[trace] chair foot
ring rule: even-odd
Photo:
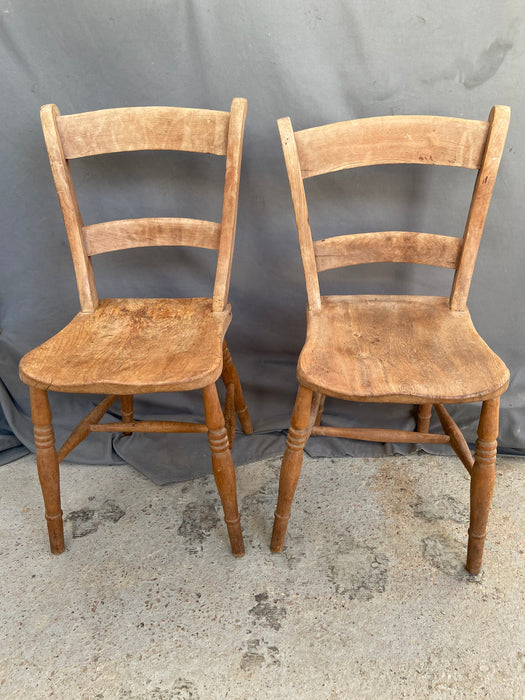
[[[497,439],[499,428],[499,398],[483,401],[478,429],[478,437],[475,448],[474,461],[471,474],[470,501],[470,522],[466,568],[472,575],[480,574],[486,533],[486,529],[493,492],[495,476],[495,465],[497,449]]]
[[[240,381],[235,367],[232,360],[231,355],[227,346],[226,341],[223,341],[223,365],[222,378],[226,387],[232,382],[235,388],[234,399],[235,409],[242,429],[245,434],[253,434],[253,428],[246,404],[244,398]]]
[[[312,398],[312,391],[300,385],[293,412],[280,474],[279,491],[277,507],[275,513],[271,544],[271,551],[276,553],[282,551],[293,499],[299,478],[302,466],[304,448],[309,436],[309,427]]]
[[[30,387],[31,407],[36,452],[37,468],[43,496],[51,552],[56,555],[63,552],[65,548],[63,528],[63,514],[61,509],[59,464],[56,451],[52,420],[47,391]]]
[[[232,552],[235,557],[242,557],[244,553],[244,546],[237,501],[235,472],[224,419],[215,384],[203,388],[204,407],[210,448],[212,455],[212,464],[217,487],[223,508],[225,521],[227,526]]]

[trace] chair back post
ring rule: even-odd
[[[81,308],[83,312],[89,313],[95,311],[98,305],[98,299],[91,257],[87,254],[82,233],[83,229],[83,224],[74,187],[69,164],[65,156],[57,124],[57,118],[61,115],[55,104],[48,104],[41,108],[41,121],[52,172],[64,221],[69,241],[75,272]]]
[[[239,189],[244,129],[247,107],[247,101],[243,98],[234,98],[231,105],[227,144],[224,193],[220,239],[212,305],[213,311],[223,311],[227,305],[230,282],[237,217]]]
[[[310,310],[319,310],[321,306],[320,290],[314,248],[309,220],[307,204],[303,181],[303,177],[293,129],[291,119],[287,117],[277,120],[287,171],[294,210],[304,271],[309,306]]]
[[[449,302],[450,309],[456,311],[465,310],[472,277],[485,221],[506,139],[510,117],[510,107],[497,105],[493,107],[489,116],[489,128],[481,165],[478,172],[463,238],[463,243],[454,279]]]

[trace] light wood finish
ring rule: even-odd
[[[276,552],[282,551],[291,510],[291,506],[298,482],[302,466],[304,448],[309,436],[309,428],[312,398],[312,391],[299,384],[298,392],[288,432],[287,441],[280,474],[278,502],[274,518],[274,524],[271,543],[271,551]]]
[[[488,122],[428,116],[379,117],[338,123],[294,132],[289,117],[278,121],[296,220],[308,296],[307,337],[298,361],[297,374],[300,386],[283,461],[272,544],[272,551],[282,550],[293,495],[299,476],[303,448],[310,434],[385,442],[450,444],[471,475],[471,522],[467,568],[474,573],[479,572],[493,477],[497,430],[497,404],[509,381],[508,368],[477,334],[465,304],[485,219],[507,133],[510,111],[507,107],[493,107]],[[313,242],[303,179],[343,169],[390,163],[434,164],[479,170],[463,238],[407,231],[390,231],[348,234]],[[320,296],[318,272],[344,266],[379,262],[396,262],[432,265],[456,270],[450,297],[397,296]],[[325,396],[363,402],[419,404],[416,431],[320,426]],[[442,404],[483,401],[475,462],[459,429]],[[429,433],[432,404],[436,410],[445,434]]]
[[[122,423],[132,423],[134,419],[134,402],[133,395],[125,395],[120,397],[121,403],[121,413]],[[130,435],[130,432],[125,432],[124,435]]]
[[[462,251],[453,284],[450,300],[451,310],[463,310],[466,306],[472,276],[487,214],[508,130],[510,118],[510,109],[505,106],[494,106],[491,111],[489,119],[489,133],[485,146],[482,163],[477,176],[464,234]]]
[[[349,439],[388,443],[398,443],[421,444],[427,443],[440,444],[446,444],[450,442],[449,436],[437,434],[406,431],[402,430],[359,428],[348,428],[319,426],[312,426],[311,435],[321,435],[335,437],[343,437]],[[102,426],[95,426],[99,428]]]
[[[98,299],[91,259],[86,250],[83,237],[83,223],[69,165],[64,154],[63,145],[58,132],[57,119],[60,113],[56,105],[49,104],[42,107],[40,116],[49,159],[68,238],[74,266],[81,308],[83,312],[92,312],[97,308]]]
[[[63,330],[21,359],[19,376],[31,389],[37,461],[45,501],[52,552],[64,550],[58,465],[90,432],[151,433],[208,433],[214,471],[223,506],[234,556],[241,556],[244,550],[236,499],[235,477],[228,438],[233,442],[236,410],[245,433],[253,431],[237,373],[223,339],[231,319],[228,295],[235,233],[246,100],[235,98],[229,112],[168,107],[125,108],[62,116],[55,105],[45,105],[41,111],[42,124],[51,167],[71,248],[82,310]],[[182,150],[225,156],[224,202],[221,223],[172,217],[113,221],[83,225],[67,159],[143,149]],[[163,245],[197,246],[219,251],[213,298],[161,299],[98,299],[91,260],[92,255],[128,248]],[[200,388],[204,394],[206,425],[176,421],[134,421],[133,395],[154,392],[186,391]],[[110,394],[78,424],[57,455],[55,448],[47,391]],[[214,384],[221,374],[227,387],[228,435]],[[122,422],[98,423],[118,395],[121,401]]]
[[[324,410],[325,403],[326,397],[325,395],[321,395],[318,408],[317,414],[314,422],[314,426],[320,426]]]
[[[51,414],[47,392],[30,386],[31,407],[38,473],[44,501],[50,548],[52,554],[59,554],[65,550],[60,492],[60,484],[59,463],[55,447],[55,441]]]
[[[143,107],[107,109],[58,117],[58,128],[66,159],[71,159],[108,153],[144,150],[176,150],[225,155],[230,115],[228,112],[200,109],[149,106]]]
[[[223,341],[223,363],[222,378],[225,385],[228,388],[230,384],[234,384],[234,407],[243,431],[246,434],[253,434],[253,429],[247,406],[243,395],[242,388],[237,371],[233,363],[231,355],[227,346],[226,341]]]
[[[213,295],[213,311],[221,311],[227,306],[236,228],[242,154],[242,148],[247,105],[246,100],[237,98],[232,102],[228,136],[224,193],[221,224],[221,234]]]
[[[366,263],[389,262],[398,262],[423,264],[455,269],[462,243],[460,238],[425,233],[398,231],[383,231],[339,236],[314,242],[316,264],[318,272],[341,267]]]
[[[57,453],[58,463],[62,462],[71,451],[86,438],[94,425],[99,422],[117,398],[117,395],[110,395],[104,399],[78,423],[68,438]]]
[[[209,444],[212,455],[212,462],[215,480],[224,511],[224,517],[228,532],[233,555],[241,558],[244,554],[244,546],[237,501],[235,474],[225,423],[215,384],[212,384],[202,389]]]
[[[471,476],[470,499],[470,521],[467,560],[466,567],[470,573],[476,575],[480,573],[489,512],[492,499],[495,477],[495,463],[497,451],[497,438],[499,430],[499,396],[498,398],[483,402],[479,424],[474,459]]]
[[[277,121],[287,170],[300,245],[308,299],[308,305],[311,310],[317,310],[321,308],[320,289],[317,274],[317,263],[310,225],[306,198],[296,141],[290,118],[284,118]]]
[[[83,227],[83,233],[86,251],[89,256],[107,252],[131,248],[150,246],[190,246],[218,250],[220,240],[221,224],[208,221],[179,218],[147,218],[145,219],[119,220],[101,223]]]
[[[130,434],[134,432],[143,433],[206,433],[207,429],[205,425],[196,423],[175,421],[159,421],[120,422],[109,423],[90,425],[90,432],[122,432],[125,434]]]
[[[443,117],[410,115],[406,116],[378,117],[348,121],[308,129],[294,133],[302,172],[304,178],[344,169],[381,164],[414,163],[453,166],[475,169],[480,167],[488,127],[486,122]]]
[[[299,359],[297,373],[299,381],[313,390],[334,397],[357,401],[409,403],[452,403],[476,401],[485,397],[502,393],[508,385],[509,373],[504,363],[493,353],[476,332],[468,312],[451,312],[445,297],[389,296],[388,295],[323,296],[321,311],[308,311],[307,338]]]
[[[461,431],[446,409],[440,404],[435,404],[434,407],[439,418],[444,431],[449,437],[451,446],[464,465],[468,472],[472,473],[474,461],[467,443]]]
[[[432,409],[432,404],[422,404],[418,407],[417,424],[417,432],[424,432],[428,433],[430,428],[431,415]]]
[[[63,330],[24,357],[20,364],[20,376],[25,383],[44,389],[66,392],[101,393],[121,394],[126,393],[139,394],[160,391],[166,392],[199,389],[217,379],[222,373],[222,341],[231,318],[230,310],[220,313],[212,312],[212,300],[205,298],[182,299],[103,299],[93,314],[79,313]]]

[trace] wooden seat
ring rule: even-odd
[[[92,393],[119,393],[124,386],[134,394],[154,392],[171,392],[199,389],[216,381],[221,375],[223,362],[222,353],[223,338],[231,318],[230,308],[222,312],[213,312],[211,299],[203,298],[184,299],[103,299],[93,313],[85,314],[81,312],[60,332],[24,357],[20,365],[20,375],[25,382],[39,388],[65,392],[83,392],[88,385]]]
[[[466,569],[475,574],[480,572],[489,510],[493,488],[498,428],[499,398],[509,384],[509,369],[478,335],[472,323],[466,304],[478,248],[508,129],[510,109],[494,106],[487,122],[431,116],[394,116],[350,121],[294,132],[288,117],[278,122],[294,207],[308,295],[307,339],[299,358],[297,372],[299,388],[282,463],[278,498],[271,547],[275,552],[282,550],[294,494],[300,474],[304,447],[310,435],[325,435],[383,442],[430,443],[450,444],[471,476],[471,511]],[[479,170],[463,237],[404,231],[385,231],[342,235],[313,242],[303,179],[342,169],[394,163],[451,166]],[[432,265],[456,270],[450,297],[398,296],[321,296],[318,273],[339,267],[378,262],[394,262]],[[415,431],[365,428],[338,428],[321,425],[325,396],[354,401],[419,404]],[[443,404],[483,401],[474,459],[464,438]],[[437,412],[444,434],[429,433],[432,407]]]
[[[244,552],[231,450],[234,438],[236,413],[245,433],[253,432],[239,379],[224,338],[231,316],[228,293],[235,232],[246,101],[236,97],[229,112],[169,107],[147,107],[116,109],[62,116],[54,105],[43,106],[41,114],[45,140],[75,266],[81,310],[65,328],[21,359],[19,376],[30,388],[38,471],[45,504],[51,551],[58,554],[65,549],[60,501],[59,464],[90,432],[202,432],[208,434],[214,474],[224,510],[233,555],[242,556]],[[113,221],[83,226],[69,166],[69,159],[133,150],[182,150],[226,156],[223,209],[221,223],[172,217]],[[169,245],[197,246],[219,251],[213,298],[155,299],[98,299],[91,260],[92,255],[134,247]],[[202,389],[205,415],[205,424],[175,421],[134,421],[133,394],[183,391]],[[75,428],[60,450],[56,451],[47,391],[109,394]],[[122,422],[100,424],[101,418],[120,395]],[[221,409],[215,383],[220,376],[226,387],[225,407]]]
[[[468,311],[449,311],[448,298],[401,296],[350,296],[346,297],[323,297],[320,310],[309,311],[307,339],[299,358],[297,376],[302,385],[322,394],[353,401],[413,403],[456,403],[502,394],[509,381],[508,368],[475,331]]]

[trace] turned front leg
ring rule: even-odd
[[[215,384],[202,389],[203,394],[206,424],[208,429],[208,437],[210,449],[212,453],[212,464],[216,483],[223,509],[233,555],[241,558],[244,554],[244,546],[237,501],[236,482],[235,472],[228,439],[224,418]]]
[[[272,552],[280,552],[283,547],[293,499],[302,467],[304,447],[309,437],[309,427],[312,398],[312,391],[300,385],[297,396],[292,416],[280,473],[279,490],[277,507],[275,512],[271,546]]]
[[[47,391],[30,387],[31,409],[35,441],[37,466],[45,507],[45,511],[51,552],[57,555],[65,550],[63,524],[60,496],[60,487],[59,464],[56,451],[52,420]]]
[[[475,448],[474,461],[471,474],[470,501],[470,521],[466,569],[472,574],[476,575],[480,573],[486,534],[486,529],[493,492],[495,476],[495,464],[497,449],[497,439],[499,428],[499,398],[483,401],[478,429],[478,437]]]

